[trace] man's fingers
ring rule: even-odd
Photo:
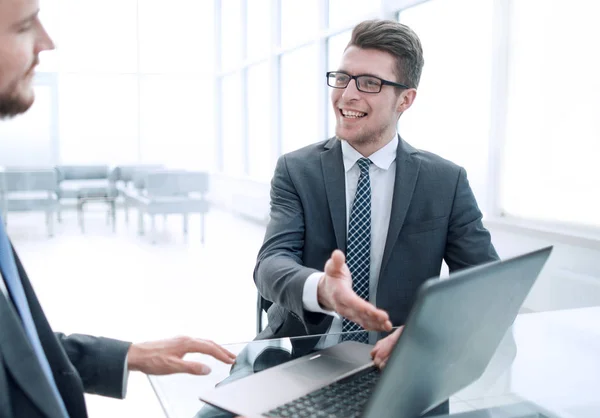
[[[190,352],[196,352],[206,354],[211,356],[223,362],[228,364],[232,364],[235,360],[236,356],[235,355],[219,345],[211,341],[194,339],[190,344],[190,346],[187,351]]]
[[[368,302],[361,298],[352,291],[340,298],[341,300],[338,305],[337,312],[346,318],[360,325],[364,328],[368,330],[386,331],[391,329],[391,323],[388,315],[385,311],[378,309]]]
[[[331,259],[336,267],[341,268],[345,262],[345,257],[344,253],[340,250],[335,249],[332,254]]]
[[[339,250],[335,250],[329,260],[326,262],[324,271],[328,276],[338,278],[342,276],[344,271],[345,257],[343,253]]]
[[[379,341],[375,346],[370,352],[371,358],[375,359],[377,356],[379,352],[380,348]]]
[[[345,312],[340,312],[341,315],[350,320],[356,323],[366,330],[371,331],[385,331],[391,328],[391,324],[387,321],[382,321],[371,319],[363,314],[357,313],[350,310]]]
[[[211,371],[210,367],[204,364],[197,362],[181,360],[177,359],[176,364],[178,372],[191,374],[196,375],[208,375]]]

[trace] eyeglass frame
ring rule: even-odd
[[[355,81],[357,90],[364,93],[371,94],[376,94],[380,93],[384,85],[389,85],[395,87],[406,89],[409,89],[410,87],[406,85],[386,80],[379,77],[367,74],[351,75],[343,71],[328,71],[326,74],[327,83],[329,87],[339,89],[343,89],[347,88],[353,78]],[[362,90],[359,86],[358,77],[368,77],[376,79],[380,81],[381,83],[379,91],[375,91],[371,92]],[[329,79],[331,74],[343,74],[349,77],[348,83],[343,87],[333,86],[329,84]]]

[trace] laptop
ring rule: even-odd
[[[413,418],[436,407],[457,392],[476,380],[482,375],[501,341],[512,324],[553,249],[549,246],[523,255],[462,270],[444,279],[436,278],[428,280],[421,286],[404,328],[383,371],[376,369],[370,356],[372,345],[349,341],[318,351],[207,391],[199,396],[202,401],[235,414],[249,417],[264,416],[364,417],[369,418],[389,416]]]

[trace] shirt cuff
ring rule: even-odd
[[[318,301],[318,284],[321,278],[325,274],[322,272],[315,272],[310,275],[305,282],[303,289],[303,295],[302,300],[304,309],[311,312],[321,313],[330,315],[336,317],[338,317],[337,313],[323,309],[320,305]]]
[[[128,362],[128,355],[127,353],[125,360],[123,376],[122,396],[122,399],[126,398],[128,380],[129,374],[128,365],[127,360]]]

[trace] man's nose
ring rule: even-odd
[[[357,87],[357,80],[355,79],[351,79],[349,83],[344,90],[342,97],[347,100],[356,99],[360,97],[360,92]]]
[[[55,45],[52,39],[49,35],[44,26],[38,21],[39,27],[39,31],[38,38],[36,46],[36,51],[39,55],[39,53],[44,51],[55,50]]]

